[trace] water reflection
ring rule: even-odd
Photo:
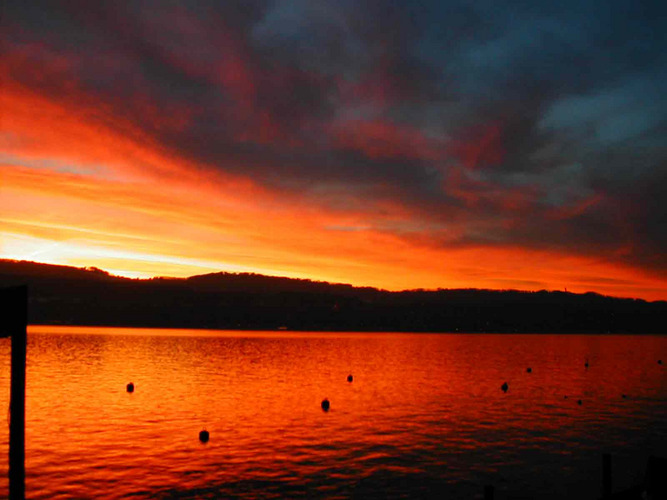
[[[219,332],[109,329],[33,328],[29,332],[27,406],[27,490],[32,498],[74,497],[231,496],[429,496],[443,490],[455,497],[481,496],[483,484],[495,484],[498,496],[518,492],[543,498],[594,498],[599,494],[600,456],[606,450],[615,455],[615,485],[620,487],[640,477],[647,454],[667,455],[667,388],[664,367],[655,362],[667,355],[666,337],[359,334],[272,332]],[[9,390],[9,343],[0,344],[0,403],[7,407]],[[1,458],[0,496],[6,491],[6,452]],[[204,428],[211,434],[205,446],[198,437]],[[321,411],[324,398],[330,402],[329,412]],[[0,437],[0,444],[7,449],[7,432]],[[126,392],[129,380],[136,385],[133,393]],[[498,388],[506,381],[510,389],[505,393]]]

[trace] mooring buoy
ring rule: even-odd
[[[526,373],[532,373],[532,368],[530,367],[528,367],[526,371],[528,372]]]
[[[350,384],[353,380],[353,376],[354,375],[350,374],[347,376],[347,380]]]
[[[199,438],[200,442],[205,443],[209,441],[209,438],[210,436],[208,431],[204,429],[199,432]]]
[[[330,403],[328,399],[326,398],[321,402],[321,406],[322,410],[326,412],[327,411],[330,409]]]
[[[508,387],[509,387],[507,382],[504,382],[501,387],[501,390],[506,393],[508,391]]]
[[[126,390],[129,394],[130,393],[134,392],[134,384],[131,382],[126,385]]]

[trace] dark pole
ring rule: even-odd
[[[607,498],[611,497],[612,487],[611,459],[611,456],[608,452],[603,455],[603,464],[602,497]]]
[[[27,318],[28,290],[26,285],[3,290],[1,296],[6,309],[9,313],[6,318],[4,334],[11,336],[11,378],[10,411],[9,472],[9,492],[11,500],[25,499],[25,397],[26,375]]]
[[[493,500],[494,498],[494,487],[491,485],[486,485],[484,488],[484,500]]]

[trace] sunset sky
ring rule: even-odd
[[[374,286],[388,289],[429,288],[555,289],[667,300],[667,9],[665,2],[564,0],[559,2],[298,0],[286,1],[46,1],[4,0],[1,22],[0,153],[0,257],[105,269],[129,277],[184,276],[220,271],[249,272]]]

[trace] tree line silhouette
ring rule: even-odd
[[[620,299],[592,293],[578,294],[555,291],[530,292],[511,290],[501,291],[470,289],[417,290],[390,292],[373,288],[244,273],[218,273],[182,278],[129,279],[110,275],[101,269],[50,265],[24,261],[0,260],[0,286],[27,284],[30,290],[29,319],[30,324],[54,324],[148,327],[230,329],[269,329],[355,331],[578,333],[664,333],[667,305],[665,301],[648,302],[640,299]]]

